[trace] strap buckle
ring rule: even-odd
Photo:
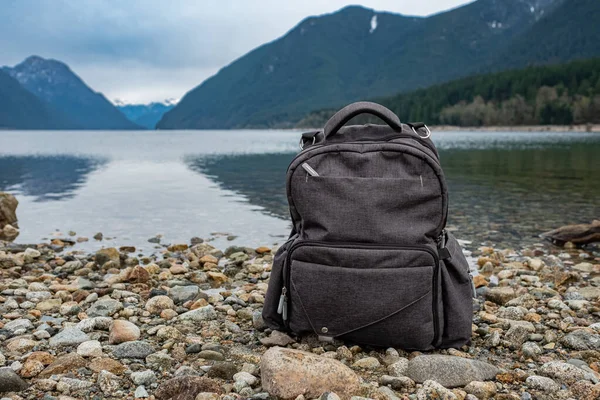
[[[431,137],[431,132],[427,125],[423,123],[422,128],[423,126],[426,130],[426,135],[424,136],[418,133],[414,126],[411,125],[411,127],[413,131],[416,135],[422,139],[427,139]],[[417,128],[420,129],[421,127]]]

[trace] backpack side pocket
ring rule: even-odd
[[[294,235],[279,248],[274,257],[269,282],[262,313],[263,319],[270,328],[282,331],[286,330],[285,324],[282,317],[282,314],[278,313],[278,308],[284,284],[284,278],[283,273],[284,265],[286,261],[289,247],[297,236],[298,235]]]
[[[472,304],[473,292],[471,279],[468,263],[457,240],[451,233],[447,233],[447,238],[446,247],[449,251],[450,257],[443,260],[442,277],[442,293],[444,313],[444,332],[442,338],[441,348],[457,348],[470,343],[471,339],[472,322],[473,314]]]

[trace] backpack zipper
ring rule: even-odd
[[[334,242],[336,243],[312,240],[300,241],[295,243],[288,249],[288,253],[283,267],[284,283],[279,301],[278,314],[282,315],[285,326],[289,332],[290,328],[288,310],[288,289],[291,284],[291,258],[293,251],[302,246],[308,246],[357,249],[374,250],[380,249],[387,250],[409,250],[424,251],[428,253],[433,257],[434,261],[433,288],[432,292],[433,302],[432,309],[434,328],[434,346],[439,340],[439,323],[437,307],[438,299],[438,278],[440,261],[438,255],[427,246],[403,246],[391,244],[359,244],[351,242]]]

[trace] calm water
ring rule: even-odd
[[[161,234],[165,243],[188,242],[191,237],[213,238],[215,245],[223,248],[233,243],[253,246],[277,243],[287,234],[289,226],[284,180],[287,165],[298,150],[298,132],[282,131],[59,132],[28,132],[2,131],[0,135],[0,190],[15,193],[20,203],[17,211],[21,233],[17,242],[35,242],[71,231],[91,238],[98,231],[111,238],[100,243],[94,241],[78,246],[87,249],[113,244],[131,244],[146,251],[154,249],[147,239]],[[473,241],[472,248],[484,243],[510,247],[538,242],[538,233],[569,223],[588,222],[600,216],[600,135],[581,133],[525,133],[439,132],[434,134],[450,189],[451,210],[449,224],[460,238]],[[233,242],[215,232],[237,236]]]

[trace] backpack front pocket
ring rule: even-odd
[[[289,251],[285,274],[289,299],[288,308],[288,326],[291,331],[300,334],[313,332],[320,336],[333,337],[346,341],[384,347],[389,346],[425,350],[433,348],[438,340],[439,326],[437,307],[437,255],[427,247],[399,247],[384,245],[358,244],[337,244],[305,241],[296,243]]]

